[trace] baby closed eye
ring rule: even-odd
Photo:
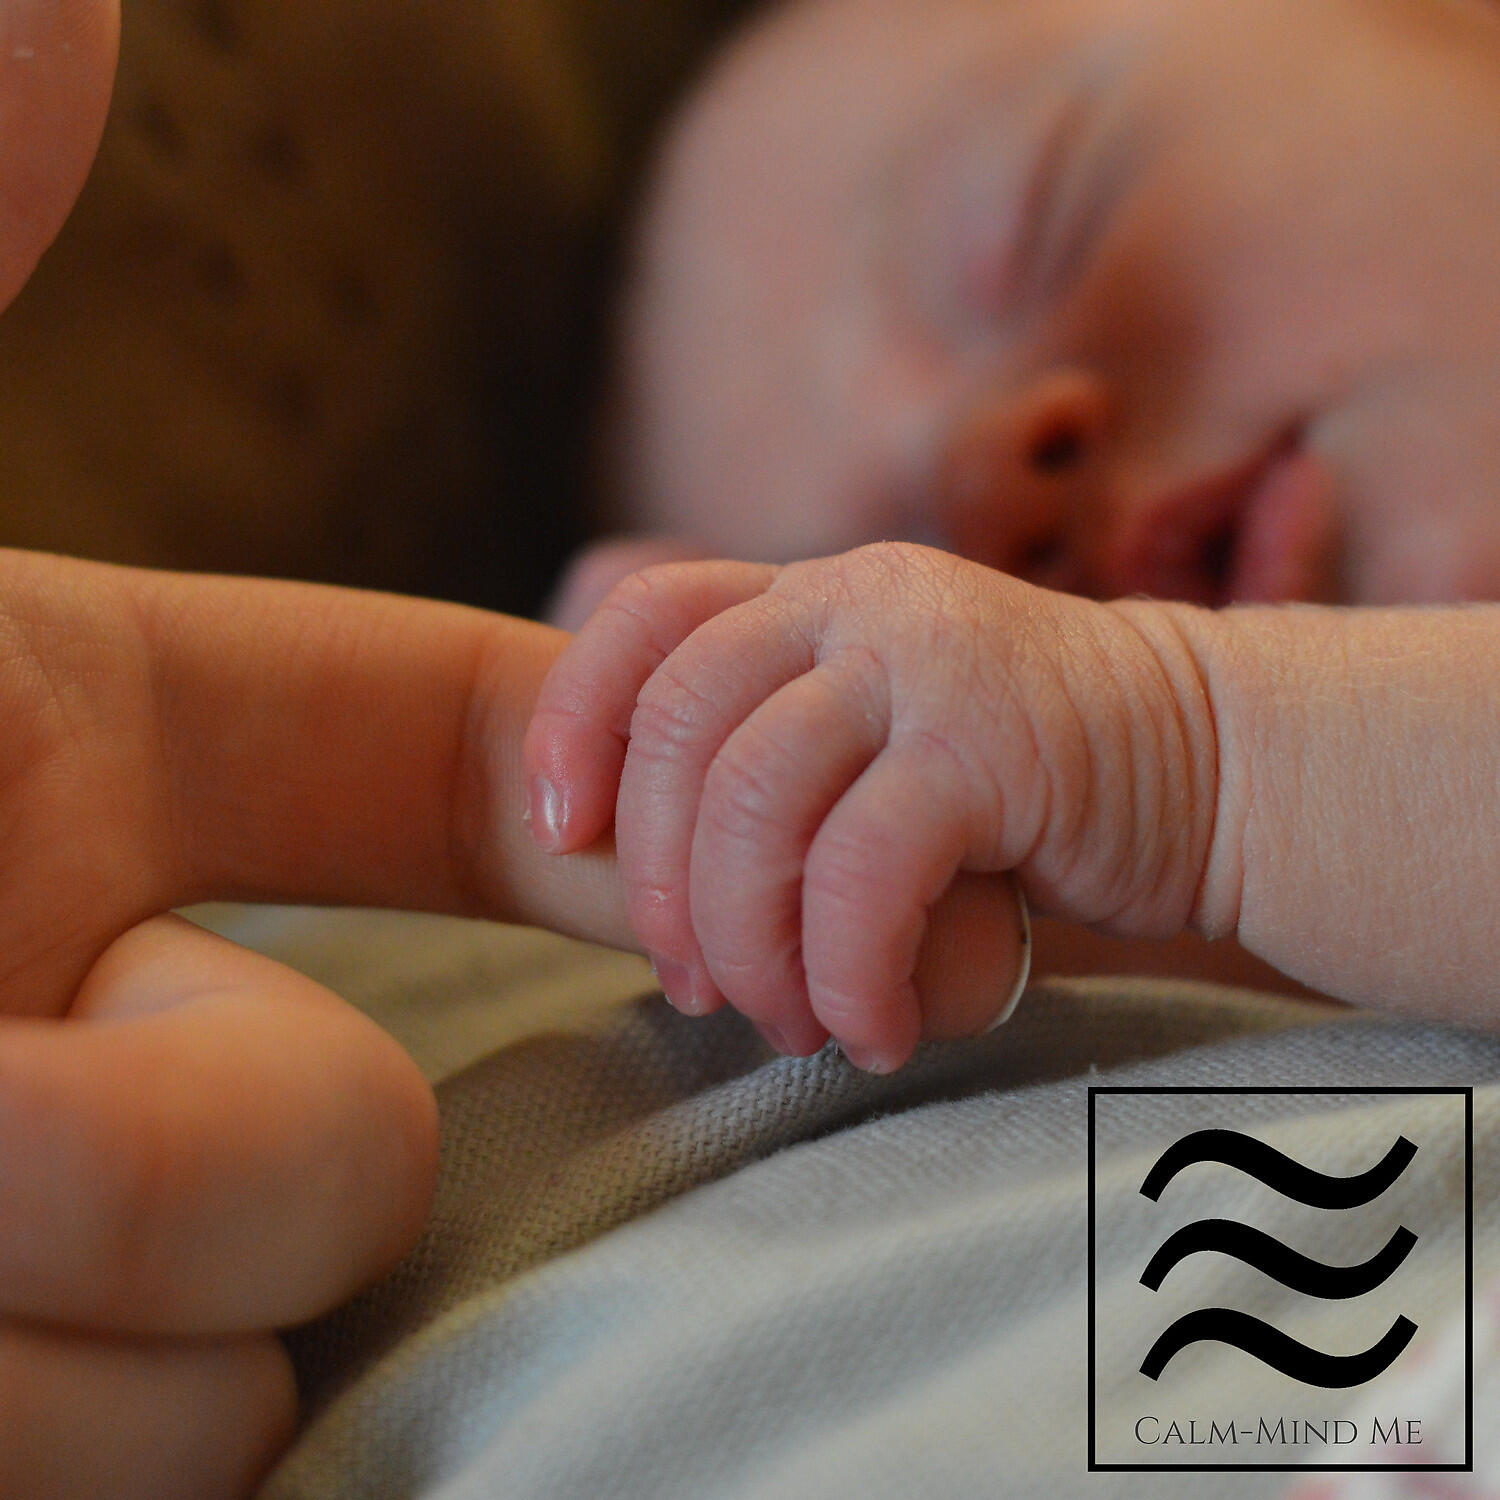
[[[1076,284],[1101,241],[1109,219],[1123,197],[1131,177],[1129,157],[1112,93],[1089,87],[1070,99],[1049,131],[1040,151],[1023,218],[1023,239],[1017,250],[1012,288],[1019,305],[1032,308],[1055,307]]]
[[[1030,111],[1040,121],[1021,159],[1022,173],[992,165],[969,180],[947,209],[953,220],[947,267],[938,278],[948,282],[944,298],[955,326],[967,331],[1025,324],[1057,307],[1078,283],[1099,246],[1109,222],[1137,175],[1140,141],[1127,128],[1120,91],[1109,87],[1109,79],[1075,80]]]

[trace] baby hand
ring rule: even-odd
[[[526,739],[533,831],[545,848],[577,850],[614,825],[629,914],[673,1001],[696,1014],[729,1000],[787,1052],[813,1051],[832,1033],[856,1063],[884,1072],[901,1065],[921,1037],[974,1033],[996,1017],[1021,966],[1023,936],[1013,879],[1051,913],[1142,936],[1170,936],[1189,918],[1212,824],[1214,745],[1196,674],[1154,606],[1106,606],[1039,590],[981,566],[913,545],[877,544],[834,558],[779,567],[719,562],[670,565],[634,575],[615,589],[550,672]],[[968,962],[939,991],[922,981],[934,948],[959,943]]]

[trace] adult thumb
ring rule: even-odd
[[[119,0],[0,0],[0,309],[14,298],[60,229],[85,180],[101,136],[112,86],[119,41]]]

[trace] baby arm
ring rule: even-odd
[[[559,850],[581,847],[615,820],[628,913],[674,996],[703,1011],[724,997],[800,1052],[832,1032],[859,1062],[896,1067],[920,1037],[980,1029],[1007,994],[1018,959],[1012,871],[1037,911],[1126,937],[1230,936],[1292,977],[1338,997],[1469,1019],[1484,1008],[1484,980],[1500,951],[1485,897],[1500,870],[1492,797],[1500,740],[1494,693],[1500,618],[1488,610],[1199,609],[1140,600],[1100,604],[1035,589],[988,569],[921,548],[885,544],[789,568],[700,563],[649,571],[624,583],[578,637],[545,684],[526,744],[538,836]],[[971,983],[923,984],[928,911],[972,950]]]

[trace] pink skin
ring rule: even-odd
[[[1088,602],[913,544],[887,543],[800,565],[681,563],[635,575],[617,589],[557,660],[540,692],[523,750],[532,785],[533,832],[552,850],[584,849],[615,817],[628,916],[698,1011],[728,998],[787,1051],[810,1051],[831,1031],[862,1067],[899,1067],[918,1038],[975,1032],[998,1010],[1019,958],[1012,871],[1039,912],[1128,938],[1233,937],[1278,971],[1329,996],[1470,1025],[1495,1026],[1500,940],[1492,896],[1500,881],[1500,817],[1492,793],[1500,731],[1500,609],[1205,608],[1147,600]],[[932,965],[946,942],[962,962]]]
[[[1137,593],[1209,604],[1298,601],[1386,604],[1500,597],[1500,436],[1491,395],[1500,381],[1500,291],[1491,251],[1500,195],[1500,12],[1483,0],[1011,0],[811,0],[784,7],[732,52],[687,111],[665,155],[628,307],[613,442],[624,478],[614,521],[649,534],[584,562],[568,604],[576,621],[659,544],[778,561],[841,551],[881,537],[914,537],[1054,589],[1109,598]],[[618,682],[641,679],[705,616],[692,604],[677,625],[653,612],[659,580],[616,597],[617,644],[585,631],[591,687],[613,706],[610,752],[582,751],[563,719],[595,712],[593,699],[547,696],[528,753],[561,796],[554,848],[603,830],[620,766],[620,838],[637,930],[660,954],[668,991],[702,1011],[726,994],[803,1051],[826,1026],[884,1065],[947,1019],[937,999],[918,1020],[909,987],[912,919],[942,864],[921,866],[903,897],[877,871],[842,871],[866,899],[905,906],[899,956],[871,946],[870,1031],[861,1033],[838,962],[797,1001],[791,862],[817,847],[810,812],[866,750],[830,732],[791,764],[805,781],[773,784],[804,822],[784,829],[758,913],[745,915],[753,875],[706,832],[736,773],[708,776],[700,726],[685,718],[677,744],[647,710],[638,724],[656,746],[637,753]],[[715,693],[780,659],[777,646],[753,635],[709,672],[700,711],[743,756],[735,706]],[[930,636],[894,596],[890,622],[866,599],[859,617],[875,659],[896,674],[917,644],[938,661]],[[817,952],[870,939],[854,920],[827,933],[804,922]],[[684,806],[646,795],[650,758],[685,764],[656,774]],[[619,624],[621,608],[650,622],[649,650]],[[943,822],[922,818],[903,831],[937,846]],[[776,952],[754,950],[753,921],[770,922]]]
[[[562,629],[577,632],[616,583],[636,571],[658,563],[701,560],[711,555],[708,550],[683,538],[622,536],[604,539],[583,550],[569,565],[555,587],[545,609],[545,619]]]
[[[727,1001],[759,1023],[780,1050],[806,1054],[834,1035],[857,1065],[884,1072],[901,1066],[921,1037],[967,1035],[995,1017],[1020,964],[1020,927],[1008,870],[1055,914],[1141,936],[1171,936],[1187,925],[1208,845],[1203,745],[1177,741],[1159,667],[1137,633],[1100,606],[1031,587],[992,570],[925,548],[886,543],[823,561],[786,566],[696,562],[655,568],[623,582],[576,637],[544,684],[525,743],[534,832],[555,853],[585,848],[613,823],[628,912],[672,999],[696,1015]],[[968,903],[959,935],[970,958],[967,984],[923,987],[920,968],[930,911],[942,900]],[[1161,838],[1161,786],[1196,790],[1196,819],[1175,801],[1172,837]]]
[[[1212,603],[1283,599],[1383,603],[1500,597],[1500,436],[1491,395],[1500,383],[1500,286],[1492,262],[1500,211],[1500,7],[1473,0],[804,0],[760,23],[705,82],[669,141],[645,223],[625,321],[613,447],[624,476],[610,524],[649,535],[689,536],[711,554],[775,561],[835,553],[883,537],[921,540],[1054,587],[1106,598],[1140,593]]]
[[[623,946],[631,938],[608,848],[563,861],[542,855],[521,822],[520,738],[544,676],[567,638],[542,625],[425,601],[278,582],[148,572],[0,549],[0,952],[0,1495],[35,1500],[235,1500],[250,1495],[297,1425],[297,1381],[275,1329],[313,1319],[386,1272],[414,1243],[430,1208],[438,1162],[437,1110],[429,1085],[395,1039],[315,982],[169,913],[214,898],[388,906],[528,922]]]

